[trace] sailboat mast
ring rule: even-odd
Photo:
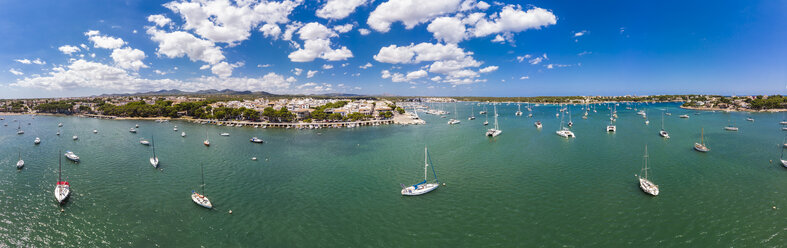
[[[783,159],[784,150],[785,146],[784,145],[786,141],[787,143],[787,138],[786,136],[783,140],[781,147],[782,147],[781,151],[780,160]]]
[[[498,123],[498,117],[496,109],[496,105],[494,106],[494,110],[495,126],[495,130],[499,130]]]
[[[428,149],[429,148],[425,147],[425,166],[424,170],[425,174],[425,181],[427,180],[428,174],[427,176],[428,170],[427,171],[428,163]]]
[[[704,128],[702,128],[701,131],[701,143],[704,147],[705,144],[704,143]]]
[[[644,171],[645,177],[647,180],[648,176],[648,166],[647,168],[648,161],[647,144],[645,147],[644,164]]]
[[[205,195],[206,195],[205,187],[204,174],[204,166],[205,165],[201,164],[202,181],[202,194]]]
[[[60,152],[61,154],[62,150],[59,150],[58,154],[59,162],[59,169],[58,182],[62,181],[61,176],[62,178],[62,159],[59,154]]]
[[[155,150],[155,140],[154,136],[152,136],[152,140],[151,144],[152,142],[151,146],[152,144],[153,155],[154,159],[156,157]]]

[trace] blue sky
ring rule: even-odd
[[[787,79],[787,2],[783,1],[583,1],[365,0],[314,1],[284,0],[271,1],[247,0],[129,1],[0,1],[0,88],[0,98],[83,96],[107,93],[141,92],[164,89],[198,90],[209,89],[261,90],[281,94],[353,93],[358,94],[509,96],[570,95],[677,94],[689,93],[732,94],[786,94]]]

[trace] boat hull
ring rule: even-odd
[[[151,159],[150,157],[150,163],[154,168],[158,168],[159,164],[159,160],[156,158],[152,157]]]
[[[59,203],[63,203],[70,195],[70,187],[67,182],[58,182],[55,189],[54,194],[56,199]]]
[[[703,145],[698,143],[695,143],[694,148],[696,151],[703,152],[709,152],[710,150],[710,149]]]
[[[653,196],[658,196],[659,192],[658,186],[654,184],[648,180],[644,178],[639,178],[640,187],[643,191],[644,192]]]
[[[486,132],[486,136],[495,137],[501,134],[503,132],[500,130],[491,129]]]
[[[423,184],[416,188],[414,186],[410,186],[405,188],[401,191],[402,195],[407,196],[413,196],[422,195],[430,192],[438,188],[440,184]]]
[[[191,197],[193,202],[203,207],[210,209],[212,208],[212,204],[208,198],[204,196],[200,195],[196,193],[192,193]]]

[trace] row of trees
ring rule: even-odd
[[[49,113],[68,114],[73,114],[73,108],[74,104],[69,102],[63,101],[54,101],[56,102],[51,102],[35,105],[34,109],[39,112]]]
[[[282,107],[278,110],[273,109],[275,108],[270,107],[266,107],[263,111],[262,116],[263,116],[267,117],[270,122],[291,122],[296,119],[296,115],[295,114],[287,110],[286,107]]]
[[[107,103],[102,103],[98,108],[102,113],[106,115],[130,117],[169,117],[178,118],[178,109],[172,106],[172,101],[166,101],[160,100],[151,106],[144,101],[140,101],[130,102],[124,105],[117,106]]]
[[[787,98],[780,95],[774,95],[776,96],[771,96],[766,99],[765,100],[763,96],[759,96],[755,99],[749,101],[751,108],[756,110],[769,109],[784,108],[787,103]]]

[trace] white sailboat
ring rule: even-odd
[[[19,126],[18,124],[17,134],[20,135],[24,134],[24,132],[21,128],[21,121],[18,122]]]
[[[455,110],[454,113],[454,118],[450,119],[447,123],[448,125],[452,125],[459,124],[462,122],[458,120],[457,115],[456,103],[454,103]]]
[[[132,133],[137,133],[137,130],[134,128],[130,128],[129,132]]]
[[[648,175],[648,161],[647,144],[645,150],[645,154],[643,158],[643,168],[642,168],[639,176],[635,175],[638,178],[640,187],[644,192],[654,196],[657,196],[659,193],[658,185],[655,184],[649,180]],[[641,175],[644,174],[644,176]]]
[[[208,132],[206,128],[206,138],[203,143],[206,146],[210,146],[210,142],[208,136]]]
[[[494,108],[495,117],[494,115],[494,128],[488,130],[485,135],[488,136],[495,137],[501,134],[503,132],[499,129],[498,122],[498,117],[496,109],[496,105]]]
[[[146,140],[142,139],[139,141],[140,144],[148,146],[150,145],[150,142]]]
[[[428,173],[429,161],[428,150],[426,146],[425,148],[424,174],[424,181],[407,187],[403,184],[401,184],[402,187],[401,194],[407,196],[413,196],[422,195],[431,192],[439,187],[439,182],[433,166],[432,165],[432,169],[435,179],[435,183],[428,183]]]
[[[517,104],[518,108],[518,111],[514,114],[517,116],[522,116],[523,114],[523,112],[521,110],[521,104]]]
[[[571,138],[575,137],[575,134],[571,131],[570,131],[568,127],[564,127],[563,124],[564,124],[563,119],[562,117],[561,119],[561,123],[560,125],[561,129],[556,131],[556,134],[564,138]]]
[[[65,181],[62,180],[62,160],[59,156],[59,172],[58,179],[54,192],[57,201],[62,204],[70,195],[70,186],[69,182]],[[71,151],[66,151],[69,152]]]
[[[488,115],[486,114],[486,110],[483,111],[482,111],[485,117],[485,121],[483,123],[484,127],[485,126],[489,124],[488,119]],[[486,109],[486,105],[485,108]]]
[[[201,185],[202,189],[202,194],[197,193],[193,189],[192,192],[191,197],[193,202],[201,206],[209,209],[212,208],[212,204],[208,198],[206,196],[204,174],[204,168],[201,163],[202,183]]]
[[[732,121],[728,119],[728,124],[725,128],[724,126],[724,130],[729,131],[737,131],[739,130],[737,126],[736,128],[731,122]]]
[[[38,137],[36,137],[34,141],[34,144],[37,145],[41,143],[41,139]]]
[[[664,113],[662,113],[662,117],[661,130],[659,131],[659,135],[662,137],[666,138],[670,138],[670,137],[667,131],[665,131],[664,126]]]
[[[705,145],[704,140],[704,127],[701,132],[701,142],[699,143],[695,143],[694,145],[694,149],[700,152],[708,152],[711,150]]]
[[[159,160],[155,152],[155,141],[153,136],[152,139],[152,151],[153,155],[152,156],[149,160],[151,165],[155,168],[158,168],[159,164]]]
[[[468,120],[473,120],[475,119],[474,112],[474,105],[471,104],[471,110],[470,114],[471,113],[470,117],[468,117]]]
[[[183,131],[181,134],[181,137],[185,137],[186,135],[185,131],[184,133]]]
[[[74,153],[72,151],[68,151],[68,149],[64,155],[67,159],[68,159],[75,162],[79,162],[80,160],[79,156],[78,156]]]
[[[19,159],[16,165],[17,169],[21,169],[23,168],[25,163],[23,159],[22,161],[21,154],[21,150],[19,153]]]

